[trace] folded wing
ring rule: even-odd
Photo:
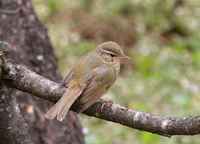
[[[101,96],[110,88],[115,81],[116,79],[116,75],[115,70],[110,67],[106,66],[102,66],[94,69],[90,74],[90,78],[89,82],[87,86],[81,95],[79,100],[81,107],[82,108],[78,111],[81,112],[82,112],[86,110],[86,109],[97,101],[98,101]]]

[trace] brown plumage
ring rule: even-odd
[[[84,111],[98,100],[112,85],[115,81],[119,73],[120,67],[120,60],[123,58],[128,58],[124,54],[120,46],[116,43],[111,41],[100,44],[97,48],[83,56],[78,60],[71,71],[65,79],[64,83],[66,87],[66,91],[59,101],[52,107],[50,109],[46,114],[46,118],[52,119],[57,116],[57,120],[62,121],[65,117],[69,110],[72,104],[78,99],[81,106],[80,112]]]

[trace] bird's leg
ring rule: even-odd
[[[102,103],[100,111],[101,109],[101,113],[104,107],[106,105],[104,104],[111,103],[113,102],[110,100],[106,100],[101,98],[99,99]]]

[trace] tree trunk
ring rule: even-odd
[[[44,118],[44,114],[52,104],[40,98],[34,97],[29,94],[7,87],[4,81],[0,81],[0,143],[5,144],[29,144],[33,143],[38,144],[44,143],[53,144],[62,144],[67,143],[80,144],[84,143],[82,131],[76,113],[70,112],[65,120],[61,123],[55,120],[48,120]],[[57,82],[62,80],[57,68],[57,61],[51,44],[47,35],[47,31],[38,19],[35,14],[30,0],[0,0],[0,42],[6,42],[10,45],[10,49],[16,53],[11,57],[17,63],[22,63],[41,75]]]

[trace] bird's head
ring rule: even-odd
[[[108,41],[109,42],[105,42],[97,46],[97,50],[96,48],[98,54],[103,57],[105,61],[110,62],[117,60],[118,60],[122,61],[121,60],[125,62],[130,59],[129,57],[124,54],[123,50],[116,42]]]

